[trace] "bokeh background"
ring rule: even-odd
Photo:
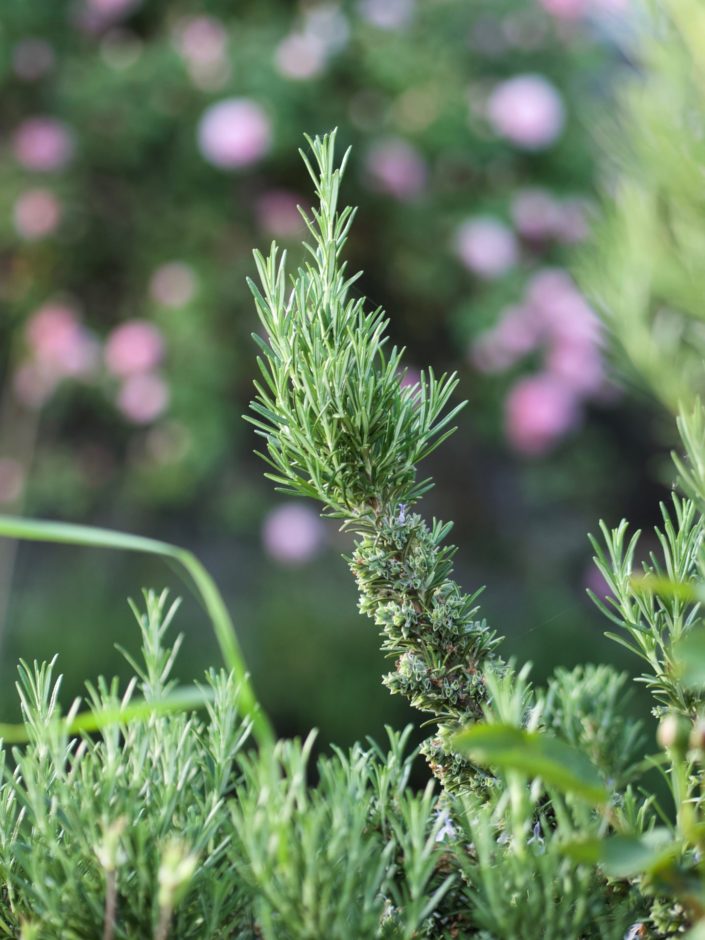
[[[652,405],[621,385],[598,320],[571,273],[598,210],[598,193],[610,176],[599,155],[609,141],[614,86],[628,63],[636,13],[627,0],[369,0],[293,3],[282,0],[5,0],[0,18],[0,293],[1,307],[0,510],[98,524],[172,540],[195,550],[215,575],[234,614],[257,689],[284,735],[320,727],[322,740],[344,744],[409,716],[378,682],[384,667],[374,626],[357,614],[355,590],[341,555],[350,545],[312,506],[275,495],[252,451],[257,439],[243,420],[256,367],[251,333],[258,328],[245,280],[254,273],[251,251],[276,239],[297,259],[309,189],[298,151],[304,136],[338,127],[341,147],[353,146],[344,197],[361,208],[347,252],[364,294],[389,312],[393,341],[406,345],[410,378],[423,366],[457,370],[466,407],[457,433],[426,467],[438,482],[423,511],[456,522],[459,580],[469,589],[485,582],[484,613],[506,639],[505,654],[531,659],[539,682],[557,665],[585,660],[622,661],[584,590],[598,590],[586,534],[602,518],[650,524],[667,478],[668,425]],[[162,562],[112,553],[2,543],[0,558],[0,707],[14,715],[13,673],[17,657],[46,658],[58,651],[68,699],[88,676],[122,669],[115,642],[134,650],[137,634],[124,598],[143,587],[180,586]],[[180,674],[195,677],[219,656],[204,615],[187,596],[177,624],[186,635]]]

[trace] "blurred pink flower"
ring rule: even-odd
[[[281,563],[291,565],[301,564],[307,561],[319,551],[323,543],[324,535],[324,528],[320,519],[313,509],[304,504],[295,502],[287,502],[270,511],[263,525],[262,536],[265,549],[270,556]]]
[[[415,0],[358,0],[358,9],[361,17],[379,29],[394,30],[406,27],[412,20],[415,10]]]
[[[511,214],[513,223],[520,236],[530,241],[545,241],[554,237],[560,223],[561,215],[561,208],[556,199],[548,192],[542,189],[525,189],[519,191],[513,196],[511,204]]]
[[[0,503],[9,504],[16,502],[23,492],[25,481],[25,472],[20,462],[13,458],[4,457],[0,459]]]
[[[50,302],[43,306],[31,316],[26,325],[25,333],[32,359],[46,374],[53,382],[66,377],[86,377],[95,370],[98,356],[98,346],[94,338],[82,325],[75,310],[66,304]]]
[[[591,396],[597,394],[602,388],[605,382],[605,375],[603,361],[598,347],[593,344],[580,341],[561,340],[549,348],[546,361],[546,367],[549,373],[559,379],[565,387],[582,396]]]
[[[209,162],[220,169],[232,169],[246,166],[256,162],[267,153],[271,145],[272,131],[269,119],[259,104],[247,98],[229,98],[211,105],[202,116],[198,128],[198,143],[201,154]]]
[[[124,18],[141,4],[141,0],[85,0],[86,9],[89,13],[98,18],[106,25]]]
[[[505,404],[505,431],[509,442],[514,449],[527,456],[539,456],[550,450],[560,438],[577,426],[581,417],[576,398],[559,380],[544,372],[518,380],[509,392]]]
[[[177,28],[177,46],[182,56],[189,62],[212,65],[221,61],[225,58],[227,50],[227,33],[222,23],[213,17],[206,15],[201,15],[182,21]]]
[[[162,305],[173,308],[183,307],[193,299],[197,286],[196,274],[191,266],[183,262],[174,261],[163,264],[155,270],[150,280],[149,291],[153,300]]]
[[[208,15],[201,15],[179,21],[175,30],[175,45],[185,62],[192,80],[201,90],[217,90],[227,82],[231,71],[228,56],[228,34],[221,21]]]
[[[24,191],[17,199],[13,208],[13,220],[16,231],[24,239],[29,241],[38,240],[51,234],[57,227],[61,218],[61,206],[54,194],[50,190],[39,188]]]
[[[461,224],[455,235],[455,247],[456,253],[463,264],[476,275],[487,280],[495,279],[503,275],[519,261],[519,251],[516,239],[512,231],[502,221],[490,216],[477,216]]]
[[[16,76],[25,81],[34,81],[38,80],[51,71],[55,64],[55,54],[51,45],[43,39],[34,37],[28,37],[19,41],[12,50],[12,67]]]
[[[27,169],[42,172],[53,172],[61,169],[69,163],[74,151],[74,141],[72,133],[62,122],[45,115],[26,119],[17,129],[13,136],[13,152],[18,162]]]
[[[552,145],[561,134],[565,121],[565,112],[560,94],[546,78],[537,74],[522,74],[502,82],[495,87],[488,100],[487,111],[489,120],[496,133],[522,149],[531,150],[542,150]]]
[[[528,283],[526,296],[547,339],[555,341],[581,342],[587,344],[600,345],[602,332],[600,321],[583,296],[567,272],[558,268],[547,268],[536,273]]]
[[[583,575],[583,585],[585,589],[590,591],[596,595],[600,600],[613,596],[610,588],[603,574],[597,567],[594,562],[590,561],[584,570]]]
[[[400,138],[387,138],[372,145],[366,156],[366,169],[374,188],[387,193],[400,200],[410,200],[420,195],[425,187],[427,179],[427,169],[424,159],[412,145]]]
[[[530,310],[520,306],[510,306],[505,309],[496,325],[480,334],[471,345],[470,359],[478,370],[488,373],[500,372],[508,369],[537,346],[540,337]]]
[[[271,190],[258,197],[255,204],[255,213],[258,225],[262,230],[273,237],[285,239],[300,236],[305,226],[297,207],[303,201],[296,193],[285,190]]]
[[[304,32],[300,33],[292,33],[282,39],[275,51],[274,58],[278,71],[287,78],[295,80],[306,80],[314,77],[322,72],[326,64],[327,58],[327,48],[323,41],[313,33]]]
[[[168,405],[170,397],[169,389],[165,381],[159,376],[153,373],[148,372],[129,375],[125,380],[118,392],[117,403],[120,410],[125,418],[132,423],[140,425],[151,423],[164,413]]]
[[[164,351],[164,341],[160,330],[153,324],[145,320],[133,319],[118,326],[109,335],[105,343],[104,356],[107,369],[114,375],[121,377],[154,369],[161,362]]]
[[[582,18],[588,11],[590,4],[590,0],[539,0],[539,5],[558,19],[573,21]]]

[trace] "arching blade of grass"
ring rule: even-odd
[[[160,699],[149,701],[138,699],[110,708],[80,712],[70,720],[62,719],[56,721],[57,726],[64,726],[66,733],[70,734],[95,732],[112,724],[126,724],[133,721],[145,720],[154,714],[166,714],[170,712],[199,709],[214,698],[210,690],[193,687],[187,687],[176,690]],[[14,724],[0,723],[0,739],[6,744],[21,744],[29,740],[25,724]]]
[[[253,733],[261,746],[274,741],[274,734],[267,716],[259,705],[247,672],[244,659],[233,624],[222,597],[212,577],[194,554],[187,550],[162,541],[96,527],[6,516],[0,516],[0,537],[29,541],[35,541],[139,552],[156,555],[176,563],[190,578],[207,611],[226,666],[232,671],[240,687],[240,706],[244,714],[252,721]]]

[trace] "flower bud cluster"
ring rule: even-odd
[[[434,715],[439,722],[440,735],[425,743],[424,751],[434,772],[451,789],[474,784],[484,777],[464,759],[446,754],[442,744],[443,734],[482,717],[487,696],[482,671],[489,660],[496,660],[494,649],[498,641],[486,621],[476,618],[475,596],[465,594],[451,577],[454,548],[440,544],[450,528],[436,523],[431,529],[418,514],[399,513],[396,509],[377,514],[370,530],[358,541],[350,563],[360,594],[359,610],[371,618],[381,630],[383,638],[382,649],[395,660],[395,668],[382,680],[391,692],[403,694],[415,708]]]

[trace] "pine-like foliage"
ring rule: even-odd
[[[442,737],[480,716],[485,696],[482,667],[496,661],[494,633],[478,615],[474,596],[465,595],[451,576],[454,547],[442,544],[452,526],[434,521],[430,527],[411,508],[431,486],[430,480],[416,481],[417,464],[454,431],[450,424],[461,406],[445,411],[456,384],[455,376],[436,377],[431,370],[410,388],[403,383],[402,350],[388,346],[386,318],[381,310],[368,311],[364,298],[354,296],[351,288],[359,275],[348,277],[342,253],[355,211],[337,206],[345,160],[336,168],[334,152],[335,134],[310,141],[314,164],[303,154],[320,202],[306,219],[311,241],[306,245],[311,259],[289,279],[285,260],[274,244],[267,258],[255,254],[261,286],[250,285],[267,339],[255,336],[262,353],[258,361],[262,375],[250,419],[266,441],[270,476],[285,492],[316,498],[327,512],[359,536],[350,564],[360,591],[360,608],[382,629],[384,650],[395,660],[395,669],[384,682],[438,722],[438,733],[423,747],[434,770],[449,789],[481,783],[485,777],[463,759],[446,753]]]

